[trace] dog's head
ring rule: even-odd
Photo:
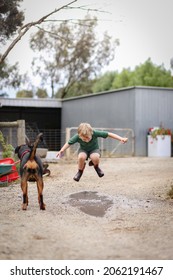
[[[32,147],[25,144],[18,146],[15,148],[15,152],[18,156],[20,160],[22,158],[24,154],[29,153],[31,152],[32,148]]]
[[[43,141],[43,133],[39,133],[41,134],[38,134],[36,139],[34,143],[31,143],[28,137],[26,137],[26,144],[21,145],[16,147],[15,149],[15,153],[18,154],[19,159],[22,159],[24,155],[26,155],[28,152],[30,156],[30,160],[31,159],[33,160],[35,156],[36,152],[37,144],[38,146],[39,141]]]

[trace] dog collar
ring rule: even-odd
[[[24,156],[24,155],[30,152],[30,150],[26,150],[22,153],[21,158],[21,160]]]

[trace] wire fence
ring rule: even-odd
[[[43,132],[43,137],[45,145],[45,148],[48,148],[49,151],[58,151],[65,142],[66,140],[66,131],[63,131],[59,129],[40,129],[41,132]]]

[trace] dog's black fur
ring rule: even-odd
[[[36,181],[37,185],[38,193],[38,200],[40,207],[41,210],[45,210],[45,205],[43,202],[43,186],[44,188],[43,179],[43,165],[41,160],[39,156],[36,155],[36,149],[39,142],[40,141],[42,141],[42,133],[40,133],[37,137],[33,145],[29,143],[20,146],[16,146],[15,153],[17,153],[20,160],[20,171],[21,183],[21,187],[23,194],[23,202],[22,209],[26,211],[28,204],[28,181]]]

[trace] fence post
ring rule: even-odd
[[[26,143],[25,138],[25,120],[17,120],[18,125],[17,134],[17,145],[21,145]]]

